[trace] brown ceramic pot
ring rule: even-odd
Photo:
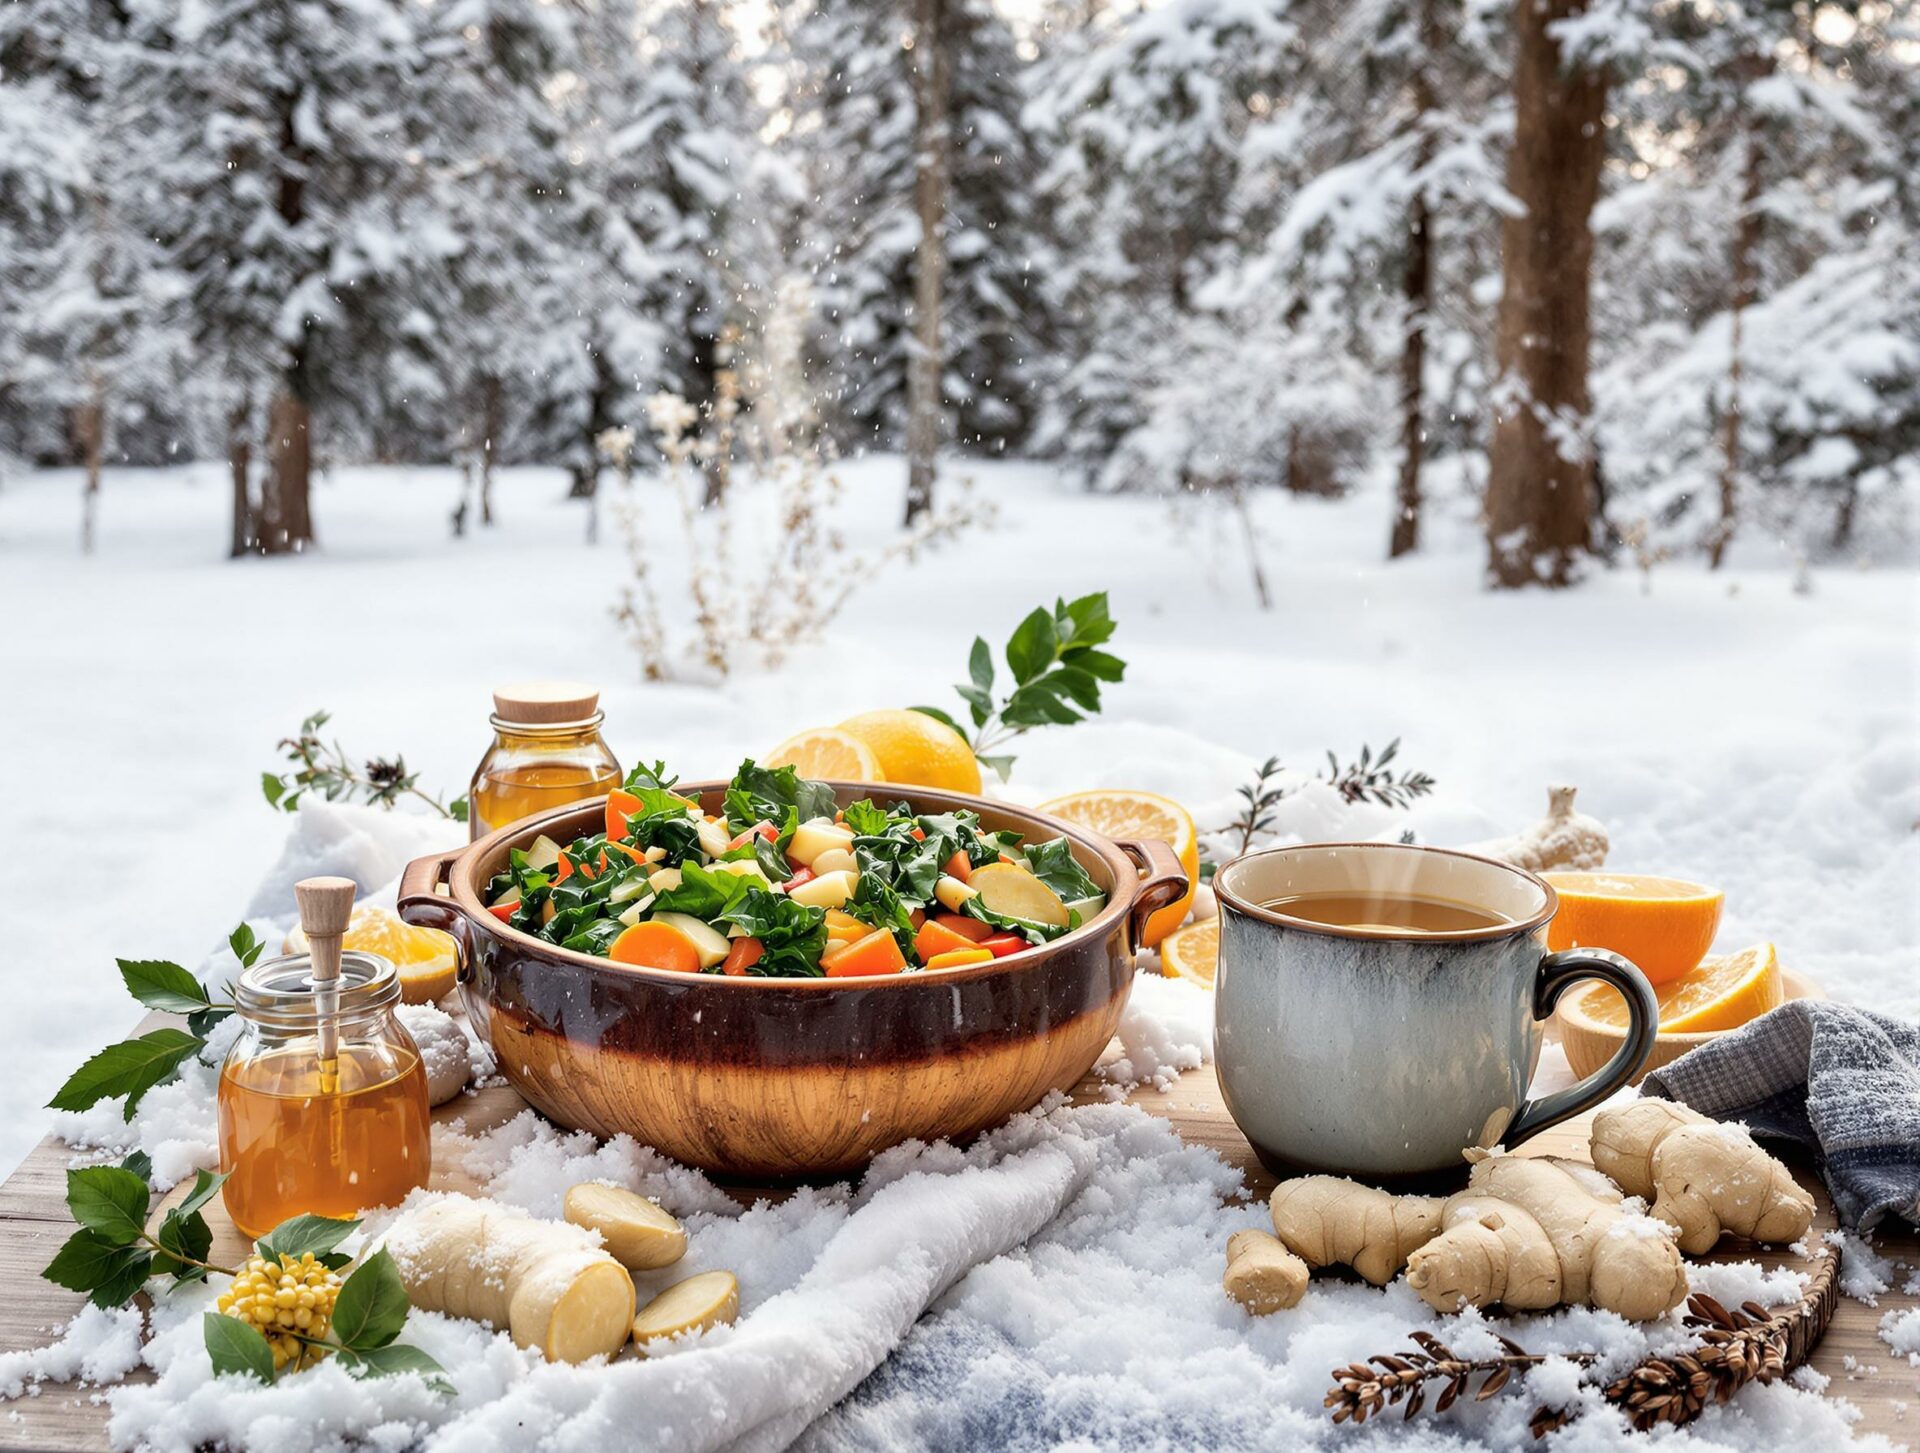
[[[1145,918],[1188,890],[1184,872],[1166,844],[1114,842],[1077,826],[985,799],[915,788],[834,783],[840,801],[905,798],[923,813],[971,808],[989,829],[1012,829],[1033,840],[1067,836],[1079,861],[1109,897],[1092,920],[1054,942],[981,965],[856,979],[791,979],[693,975],[621,964],[565,950],[511,928],[486,911],[482,895],[513,849],[543,832],[561,843],[601,830],[605,798],[593,798],[513,823],[464,848],[411,862],[402,879],[398,912],[406,921],[452,932],[461,947],[460,983],[471,1023],[491,1043],[505,1075],[531,1104],[557,1123],[606,1135],[624,1132],[679,1160],[725,1176],[790,1180],[852,1170],[903,1139],[965,1138],[1080,1080],[1111,1038],[1127,998]],[[726,783],[677,786],[718,812]]]

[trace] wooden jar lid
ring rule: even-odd
[[[493,697],[496,715],[504,722],[521,725],[549,725],[584,721],[598,711],[599,689],[575,682],[547,681],[527,681],[494,688]]]

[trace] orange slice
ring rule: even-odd
[[[1198,836],[1192,816],[1179,803],[1157,794],[1129,789],[1105,789],[1062,796],[1041,804],[1038,810],[1080,825],[1117,840],[1158,839],[1172,846],[1188,877],[1189,891],[1174,903],[1150,916],[1143,930],[1142,946],[1156,947],[1184,921],[1199,881]]]
[[[1159,948],[1163,972],[1166,976],[1186,978],[1209,989],[1214,988],[1219,944],[1219,921],[1217,917],[1205,921],[1193,923],[1176,931],[1160,943]]]
[[[1559,909],[1548,927],[1548,946],[1556,951],[1574,947],[1604,948],[1621,954],[1634,963],[1655,987],[1673,981],[1698,966],[1710,948],[1719,926],[1724,899],[1723,891],[1696,883],[1659,876],[1567,871],[1543,874],[1559,895]]]
[[[1734,1029],[1782,1004],[1785,999],[1785,987],[1774,944],[1765,942],[1728,955],[1707,957],[1697,968],[1657,990],[1660,1032],[1689,1033]],[[1626,1002],[1619,993],[1603,983],[1591,983],[1563,1000],[1561,1011],[1577,1021],[1620,1033],[1627,1025]]]
[[[789,737],[761,760],[768,767],[794,766],[803,778],[880,782],[886,780],[878,757],[864,741],[838,728],[813,728]]]
[[[403,1001],[411,1004],[430,1003],[443,997],[454,989],[458,961],[455,940],[446,932],[405,923],[390,909],[363,904],[354,907],[342,945],[344,949],[369,953],[386,958],[394,964],[400,980]],[[285,953],[306,953],[308,946],[303,930],[296,924],[284,942]]]

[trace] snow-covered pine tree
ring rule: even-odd
[[[153,122],[138,138],[137,163],[152,183],[154,235],[187,282],[195,366],[223,399],[235,492],[234,548],[276,553],[304,549],[314,538],[309,496],[315,424],[373,418],[378,412],[380,375],[369,370],[362,294],[414,266],[410,238],[396,226],[395,203],[409,187],[406,113],[422,68],[409,6],[388,0],[342,10],[320,5],[256,5],[241,0],[158,0],[141,10],[136,103]],[[252,445],[264,429],[266,467],[257,503],[247,494]]]
[[[0,192],[0,417],[8,423],[0,447],[50,457],[77,456],[84,470],[81,549],[91,551],[104,462],[112,433],[178,426],[171,385],[178,339],[168,314],[169,281],[144,224],[146,179],[129,163],[128,138],[142,120],[126,105],[123,22],[117,9],[85,0],[21,0],[0,19]]]
[[[1846,542],[1861,487],[1914,450],[1912,399],[1920,380],[1914,333],[1899,317],[1913,275],[1910,173],[1900,150],[1903,127],[1881,124],[1867,107],[1899,101],[1898,66],[1887,67],[1890,12],[1873,5],[1809,8],[1782,0],[1656,7],[1656,41],[1667,66],[1622,91],[1629,179],[1604,209],[1598,344],[1609,357],[1597,391],[1614,492],[1673,548],[1703,547],[1716,564],[1738,528],[1794,537],[1801,549]],[[1822,525],[1795,529],[1810,504]],[[1889,306],[1859,306],[1877,293]]]
[[[790,30],[796,71],[792,147],[812,203],[798,261],[812,280],[819,320],[812,351],[826,413],[835,435],[848,447],[896,448],[905,436],[916,250],[922,234],[917,215],[911,6],[902,0],[833,0],[807,7]],[[1044,268],[1032,193],[1037,154],[1022,120],[1024,64],[1008,21],[986,0],[944,0],[939,30],[947,64],[948,160],[941,323],[941,392],[950,416],[950,438],[963,448],[997,454],[1024,440],[1032,424],[1032,375],[1054,323],[1037,286]]]
[[[571,469],[577,495],[592,496],[601,461],[593,441],[609,428],[636,425],[640,402],[660,389],[677,393],[699,406],[711,399],[721,334],[748,286],[733,273],[736,238],[762,215],[746,191],[753,179],[760,111],[748,82],[748,68],[725,6],[711,0],[611,0],[587,9],[576,24],[583,63],[552,90],[562,122],[560,146],[567,165],[552,208],[561,254],[551,282],[557,303],[542,347],[548,358],[538,429],[550,459]]]
[[[1041,180],[1042,212],[1049,220],[1055,263],[1045,280],[1049,304],[1068,325],[1050,360],[1036,447],[1068,460],[1109,487],[1233,487],[1304,479],[1320,472],[1355,398],[1328,414],[1328,391],[1293,388],[1329,342],[1298,331],[1333,325],[1336,315],[1310,298],[1284,297],[1265,274],[1246,266],[1249,241],[1266,235],[1302,179],[1296,165],[1306,130],[1284,100],[1297,89],[1302,37],[1281,7],[1175,0],[1161,7],[1056,32],[1047,48],[1029,118],[1051,159]],[[1320,370],[1322,383],[1344,374],[1337,366]]]

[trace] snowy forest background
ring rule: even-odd
[[[1911,4],[1743,0],[702,0],[9,0],[0,7],[0,463],[83,465],[89,502],[118,463],[227,460],[234,554],[299,550],[312,537],[311,474],[349,462],[457,462],[484,488],[496,464],[563,464],[583,496],[660,432],[659,394],[687,399],[695,439],[774,397],[737,386],[745,363],[805,394],[779,435],[806,448],[907,453],[909,521],[931,509],[936,455],[1054,460],[1100,491],[1343,494],[1376,472],[1395,480],[1380,553],[1417,549],[1422,503],[1438,481],[1484,498],[1489,576],[1500,585],[1576,578],[1589,557],[1718,556],[1737,532],[1777,540],[1801,559],[1904,556],[1920,461],[1920,14]]]

